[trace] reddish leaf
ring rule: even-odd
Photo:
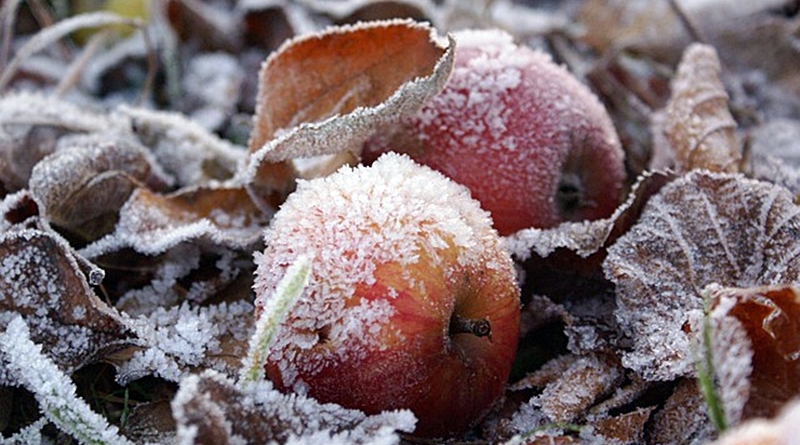
[[[430,27],[409,21],[395,20],[332,28],[325,32],[293,40],[285,44],[268,58],[260,73],[258,98],[253,132],[249,144],[251,156],[247,174],[251,190],[268,202],[275,199],[275,192],[285,192],[296,174],[286,161],[295,158],[349,152],[359,155],[362,143],[377,129],[398,121],[400,117],[416,111],[433,95],[442,89],[453,65],[453,43],[446,47],[437,41]]]
[[[800,294],[795,287],[758,287],[747,289],[719,288],[713,291],[711,295],[714,306],[721,310],[712,310],[712,317],[733,316],[743,325],[750,343],[743,346],[752,348],[751,369],[749,377],[749,391],[742,395],[746,398],[740,401],[743,405],[742,418],[765,417],[774,417],[788,401],[800,395]],[[720,346],[720,350],[730,350],[740,347],[729,342]],[[736,370],[719,369],[716,365],[716,374],[737,374]],[[720,392],[724,393],[727,388],[721,388]],[[742,364],[733,362],[734,366]],[[728,419],[734,421],[739,419]]]

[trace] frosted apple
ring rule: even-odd
[[[323,402],[333,402],[370,413],[407,407],[419,418],[415,435],[432,437],[457,434],[476,424],[503,392],[516,351],[519,333],[519,293],[511,259],[504,250],[487,214],[465,189],[433,170],[416,164],[406,156],[390,153],[377,160],[372,166],[346,167],[329,177],[302,182],[274,217],[265,235],[266,250],[255,257],[257,266],[255,284],[257,314],[273,293],[286,268],[302,254],[312,256],[312,271],[309,284],[276,333],[276,342],[268,355],[265,371],[279,390],[307,394]]]
[[[565,69],[555,64],[546,53],[514,44],[510,35],[496,30],[456,32],[456,58],[454,70],[445,88],[418,112],[404,121],[395,132],[378,134],[366,144],[363,154],[364,162],[369,163],[378,155],[389,150],[406,153],[416,161],[431,167],[469,188],[473,195],[492,216],[496,228],[503,236],[528,227],[550,227],[565,221],[603,218],[610,215],[619,203],[625,176],[623,151],[607,112],[593,93]]]

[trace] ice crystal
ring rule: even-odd
[[[178,442],[182,444],[197,443],[197,438],[210,439],[222,442],[234,439],[251,443],[284,443],[289,440],[302,441],[333,435],[336,440],[346,440],[350,443],[369,443],[375,437],[385,441],[394,436],[393,431],[411,432],[414,428],[415,418],[409,411],[397,411],[368,416],[358,411],[346,409],[334,404],[321,404],[312,399],[296,395],[285,395],[274,389],[269,381],[251,381],[239,386],[217,373],[208,371],[198,375],[187,375],[181,382],[180,388],[171,405],[178,425]]]
[[[110,425],[104,417],[90,409],[88,405],[76,395],[76,388],[70,379],[49,359],[42,353],[41,346],[35,344],[31,341],[27,326],[21,317],[17,316],[8,325],[4,333],[0,333],[0,351],[17,383],[33,393],[44,415],[63,431],[78,439],[82,443],[93,444],[124,445],[133,444],[129,440],[119,434],[117,427]]]
[[[605,265],[606,276],[617,285],[617,322],[634,342],[633,350],[624,354],[622,363],[652,380],[666,380],[693,374],[690,341],[694,334],[690,330],[702,316],[703,306],[702,289],[709,284],[747,288],[758,285],[797,283],[800,279],[799,246],[796,235],[800,227],[800,211],[787,191],[780,187],[734,175],[695,171],[664,187],[647,205],[638,223],[611,247]]]

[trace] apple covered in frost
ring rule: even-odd
[[[325,178],[303,181],[278,211],[265,234],[266,251],[255,256],[257,268],[255,284],[257,316],[288,267],[302,254],[313,258],[309,283],[278,329],[265,366],[267,376],[281,391],[292,391],[373,414],[386,410],[409,409],[419,418],[415,435],[431,437],[459,434],[477,423],[503,392],[517,348],[520,310],[519,291],[511,258],[503,249],[489,217],[464,187],[400,154],[388,153],[369,166],[346,167]]]
[[[378,134],[366,143],[362,154],[366,164],[388,150],[406,153],[418,162],[431,167],[469,188],[473,195],[492,216],[496,229],[504,236],[529,227],[547,228],[563,222],[602,218],[610,215],[620,202],[625,175],[624,155],[612,123],[605,109],[594,94],[564,68],[555,64],[546,53],[514,44],[510,35],[496,30],[470,30],[456,33],[456,58],[454,68],[446,87],[417,113],[406,119],[395,131]]]

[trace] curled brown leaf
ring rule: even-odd
[[[705,169],[721,172],[735,172],[740,170],[741,150],[735,134],[736,124],[728,108],[728,95],[720,79],[720,64],[715,48],[701,44],[692,44],[685,51],[676,74],[671,83],[672,93],[667,106],[667,114],[665,131],[668,139],[674,150],[679,171],[688,171],[694,169]]]
[[[396,122],[403,116],[416,111],[432,96],[443,88],[453,64],[454,44],[444,45],[436,39],[432,27],[407,20],[390,20],[331,28],[323,33],[306,36],[289,41],[266,60],[259,75],[259,89],[253,132],[249,141],[250,161],[245,177],[252,192],[268,201],[273,200],[275,191],[286,191],[297,174],[288,161],[295,158],[350,153],[350,157],[336,158],[338,163],[356,160],[363,142],[378,129]]]
[[[24,316],[30,328],[33,339],[44,346],[45,351],[61,369],[74,370],[135,342],[135,334],[128,321],[94,294],[70,247],[53,235],[39,230],[23,229],[7,231],[0,236],[0,273],[0,325],[5,325],[9,319],[2,314],[16,313]]]
[[[165,188],[169,180],[146,149],[131,139],[121,137],[108,136],[104,137],[86,137],[74,139],[70,145],[46,157],[33,168],[29,186],[33,195],[42,206],[44,214],[52,223],[85,240],[92,240],[109,232],[116,222],[119,210],[136,188],[148,186],[157,189]]]
[[[738,342],[712,338],[715,362],[720,361],[714,368],[720,386],[719,390],[728,415],[728,421],[735,424],[741,420],[757,417],[775,417],[787,402],[800,395],[800,292],[793,286],[773,286],[742,289],[714,287],[710,291],[712,321],[732,317],[738,321],[747,337]],[[718,361],[718,356],[733,356],[730,360]],[[737,356],[736,350],[745,350],[739,356],[746,355],[745,360]]]

